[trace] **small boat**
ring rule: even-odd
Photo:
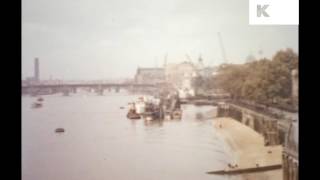
[[[41,102],[41,101],[45,100],[41,97],[40,96],[37,100]]]
[[[178,110],[175,110],[172,114],[172,118],[175,119],[181,119],[182,117],[182,112],[179,108]]]
[[[66,131],[62,128],[58,128],[54,131],[57,133],[62,133]]]
[[[156,108],[151,108],[153,109],[149,109],[145,112],[141,114],[145,120],[150,121],[155,120],[159,120],[160,118],[160,109]]]
[[[38,102],[36,102],[32,104],[32,108],[38,108],[42,107],[42,104]]]
[[[132,111],[129,111],[127,114],[127,118],[130,119],[139,119],[142,117],[140,115]]]

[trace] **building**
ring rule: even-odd
[[[218,68],[216,67],[205,67],[203,68],[198,70],[199,75],[203,77],[208,77],[216,75]]]
[[[299,178],[299,167],[298,148],[299,144],[298,139],[299,139],[298,130],[298,122],[294,120],[291,124],[287,134],[284,146],[282,158],[283,158],[283,179],[286,180],[298,180]]]
[[[138,68],[135,77],[135,82],[139,84],[146,83],[152,84],[163,83],[165,82],[165,75],[164,68]]]
[[[165,73],[166,81],[169,83],[173,84],[174,86],[178,91],[181,98],[184,98],[195,95],[195,91],[193,85],[193,79],[198,76],[197,68],[193,63],[189,62],[183,62],[179,64],[168,64],[165,69]]]

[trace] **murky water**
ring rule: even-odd
[[[128,95],[124,92],[118,93],[111,93],[100,96],[93,94],[78,94],[65,97],[60,95],[44,96],[44,107],[37,109],[32,109],[31,104],[37,99],[33,97],[22,97],[22,180],[129,180],[133,179],[142,180],[207,180],[239,179],[235,177],[209,175],[205,172],[223,168],[230,158],[224,143],[215,133],[210,120],[196,120],[196,114],[200,112],[207,112],[215,107],[198,107],[190,105],[183,106],[183,116],[182,120],[146,122],[142,120],[126,120],[127,109],[120,109],[120,105],[125,107],[129,101],[135,100],[138,96]],[[66,131],[62,134],[57,134],[53,131],[59,127],[63,127]]]

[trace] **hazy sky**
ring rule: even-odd
[[[221,32],[223,42],[227,57],[232,63],[243,63],[248,55],[252,54],[257,57],[259,49],[263,50],[263,56],[272,57],[277,50],[289,47],[298,52],[298,26],[248,26],[248,0],[119,0],[22,0],[22,77],[33,76],[33,63],[35,56],[40,58],[40,79],[54,78],[75,79],[94,79],[128,77],[132,77],[138,66],[145,67],[162,66],[165,54],[168,53],[168,63],[180,62],[186,60],[186,53],[195,61],[201,53],[206,65],[216,65],[223,62],[217,32]]]

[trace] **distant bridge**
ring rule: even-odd
[[[115,89],[117,93],[120,89],[140,90],[155,89],[161,85],[155,84],[151,84],[123,83],[64,83],[62,84],[38,84],[26,85],[22,85],[22,94],[52,94],[62,92],[67,95],[71,92],[76,92],[78,88],[83,88],[92,90],[92,89],[99,94],[103,94],[103,91],[107,89]]]

